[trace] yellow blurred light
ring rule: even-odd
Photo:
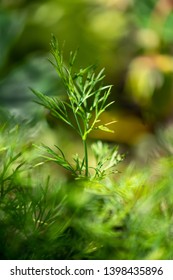
[[[122,10],[126,10],[128,6],[129,7],[132,3],[133,5],[133,0],[94,0],[97,2],[107,7],[112,7],[116,9],[116,8]]]
[[[165,55],[158,55],[156,56],[155,57],[155,62],[157,67],[162,71],[166,73],[168,72],[172,72],[173,70],[173,56]]]
[[[127,79],[127,88],[128,92],[132,94],[133,98],[139,103],[143,105],[149,105],[150,101],[155,89],[159,88],[163,85],[164,79],[163,74],[157,66],[153,57],[149,57],[145,56],[147,57],[141,57],[137,58],[131,63]]]
[[[104,124],[110,121],[116,120],[116,122],[112,122],[109,126],[109,128],[115,133],[109,133],[105,131],[99,130],[95,130],[90,134],[91,138],[107,140],[112,141],[116,141],[114,142],[120,143],[131,144],[129,145],[135,144],[139,142],[141,138],[149,132],[149,127],[145,124],[137,117],[127,114],[129,115],[124,115],[120,113],[118,114],[114,112],[105,112],[101,115],[100,119],[100,123]]]
[[[153,30],[151,29],[140,29],[136,36],[137,43],[142,47],[146,49],[157,49],[155,48],[159,47],[160,42],[158,34]]]
[[[62,7],[58,6],[56,3],[52,2],[53,3],[49,2],[51,3],[46,3],[41,5],[35,10],[35,14],[33,16],[33,20],[38,23],[40,23],[45,26],[51,26],[52,24],[56,24],[63,16],[64,15],[64,11]],[[49,18],[48,16],[49,14]]]
[[[91,17],[90,24],[91,30],[101,38],[111,40],[109,39],[113,39],[122,36],[125,31],[125,26],[126,22],[124,17],[122,13],[121,12],[117,12],[113,10],[112,11],[108,10],[104,10],[104,11],[97,13],[95,13],[95,15]]]

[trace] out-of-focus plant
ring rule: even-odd
[[[163,0],[149,0],[144,2],[140,1],[141,2],[134,1],[134,13],[134,21],[136,25],[136,29],[134,39],[136,47],[139,51],[131,60],[130,64],[129,64],[126,78],[125,87],[126,93],[129,99],[130,99],[141,108],[143,116],[146,121],[157,129],[161,122],[169,119],[171,115],[173,101],[172,88],[173,82],[172,78],[173,66],[172,49],[171,51],[172,39],[171,32],[172,28],[173,8],[171,1]]]
[[[0,142],[0,235],[1,240],[0,253],[0,259],[89,259],[126,259],[130,260],[139,259],[172,259],[173,241],[172,209],[173,205],[172,174],[173,162],[171,152],[166,156],[140,168],[134,163],[129,165],[120,176],[117,176],[116,181],[112,178],[101,182],[82,180],[63,183],[52,178],[52,173],[49,177],[48,166],[40,165],[40,174],[37,168],[31,168],[30,161],[34,167],[38,153],[33,158],[33,148],[30,144],[29,156],[25,155],[30,135],[25,125],[21,132],[17,126],[12,129],[1,127]],[[108,145],[105,146],[100,142],[93,146],[98,162],[102,162],[103,172],[107,165],[111,164]],[[171,130],[165,132],[165,141],[172,145]],[[104,162],[104,154],[107,154],[108,161]],[[32,138],[33,143],[38,142],[36,138]]]

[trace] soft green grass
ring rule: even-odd
[[[117,177],[108,178],[101,182],[83,181],[79,180],[63,183],[55,179],[49,178],[44,166],[32,168],[29,162],[28,151],[32,159],[33,166],[37,164],[36,150],[27,142],[25,138],[21,138],[21,130],[23,137],[26,129],[22,128],[15,130],[6,129],[1,132],[1,144],[0,179],[1,185],[0,208],[0,254],[2,259],[172,259],[173,243],[172,208],[173,204],[172,171],[173,162],[171,157],[161,158],[151,166],[139,169],[131,164]]]

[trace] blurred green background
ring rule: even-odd
[[[51,32],[56,36],[60,44],[64,46],[64,54],[67,62],[69,51],[79,48],[78,58],[76,67],[81,67],[96,63],[99,69],[104,67],[106,75],[105,82],[113,85],[111,99],[116,101],[109,112],[103,115],[103,120],[108,122],[115,118],[118,122],[110,127],[116,131],[113,135],[101,132],[91,136],[95,138],[99,138],[132,147],[140,158],[147,158],[149,153],[168,153],[169,149],[162,138],[163,134],[170,136],[170,132],[172,127],[173,89],[173,1],[169,0],[57,0],[34,1],[18,0],[1,0],[0,9],[0,105],[1,123],[11,116],[21,122],[28,121],[33,125],[44,115],[42,109],[32,102],[33,96],[28,87],[32,87],[49,95],[58,95],[62,90],[61,85],[54,70],[48,61],[50,46]],[[47,114],[48,123],[53,127],[52,121]]]

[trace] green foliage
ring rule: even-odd
[[[82,160],[77,155],[74,159],[75,165],[74,167],[69,163],[61,149],[57,147],[59,153],[57,153],[50,148],[45,146],[46,150],[50,156],[44,156],[49,160],[54,161],[68,170],[76,177],[84,177],[86,178],[91,177],[90,172],[91,168],[95,170],[95,173],[92,177],[101,179],[106,176],[106,170],[116,165],[121,158],[119,154],[119,159],[117,162],[117,153],[113,148],[110,152],[111,156],[107,154],[108,150],[107,145],[99,144],[94,146],[94,155],[96,155],[97,166],[94,168],[89,165],[87,140],[88,136],[92,130],[97,129],[112,132],[107,126],[111,123],[99,125],[99,116],[114,102],[107,102],[111,90],[111,86],[104,86],[102,82],[104,78],[104,68],[97,75],[95,72],[95,67],[91,66],[79,70],[79,72],[74,72],[74,61],[75,63],[77,53],[70,53],[69,67],[67,67],[64,62],[62,52],[61,52],[54,36],[53,35],[51,43],[51,52],[56,62],[51,62],[55,68],[64,86],[67,96],[67,101],[59,98],[49,97],[35,90],[32,90],[38,99],[36,102],[42,105],[50,111],[54,117],[61,120],[75,131],[80,137],[83,143],[84,151],[84,156]],[[110,162],[104,170],[103,172],[101,169],[106,161]],[[101,159],[98,160],[98,155],[101,151]]]
[[[119,154],[117,146],[113,148],[112,148],[107,144],[100,141],[95,142],[97,143],[93,143],[91,147],[93,151],[96,161],[96,165],[95,170],[96,174],[95,175],[96,179],[98,177],[104,178],[104,177],[117,172],[115,169],[118,163],[119,163],[123,160],[123,156]]]
[[[44,171],[44,165],[34,168],[29,168],[31,162],[35,167],[38,161],[33,146],[29,145],[29,137],[24,137],[31,133],[26,127],[12,129],[8,127],[1,129],[0,146],[0,188],[1,192],[0,199],[0,253],[1,259],[104,259],[173,259],[172,252],[173,248],[172,223],[173,192],[172,187],[172,156],[161,158],[144,168],[138,168],[132,164],[117,178],[100,182],[79,180],[60,184],[59,175],[55,181],[52,175],[48,176],[48,168]],[[97,142],[98,147],[93,146],[98,163],[102,166],[104,173],[104,166],[112,164],[111,158],[119,160],[116,148],[113,153],[109,153],[109,147],[102,146],[102,142]],[[103,161],[104,153],[108,155],[109,161]],[[32,141],[37,142],[36,137]]]

